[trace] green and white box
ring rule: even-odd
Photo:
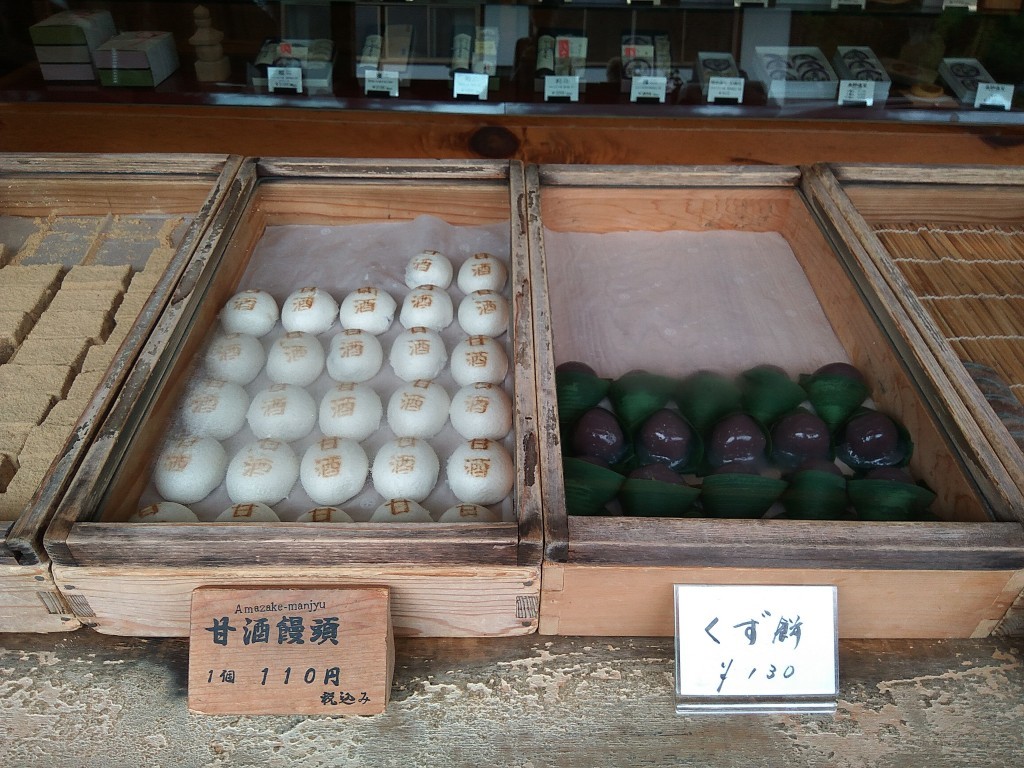
[[[160,84],[178,69],[179,61],[173,38],[170,32],[152,31],[136,31],[119,34],[104,43],[95,51],[94,59],[102,84],[106,86],[130,86],[153,87]]]
[[[101,45],[117,33],[110,11],[62,11],[30,27],[29,32],[34,45],[42,76],[46,80],[62,80],[95,81],[96,73],[93,64],[93,53]]]

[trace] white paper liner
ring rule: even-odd
[[[731,376],[764,362],[779,366],[792,376],[811,372],[828,362],[849,361],[788,242],[779,233],[713,232],[662,232],[568,233],[545,230],[544,236],[555,362],[581,361],[591,366],[600,376],[614,378],[636,369],[679,378],[704,368]]]
[[[340,303],[349,292],[369,284],[388,291],[399,305],[390,330],[379,336],[385,354],[381,371],[367,383],[380,395],[384,411],[379,431],[361,443],[371,464],[379,447],[395,437],[387,425],[386,409],[390,394],[405,383],[392,372],[387,356],[394,338],[404,330],[397,317],[407,291],[403,276],[408,261],[423,250],[438,250],[451,260],[455,277],[462,263],[477,252],[488,252],[502,259],[510,272],[509,223],[472,227],[451,225],[435,217],[422,216],[410,221],[337,226],[287,225],[268,227],[255,248],[236,290],[259,288],[271,293],[280,306],[288,295],[302,286],[316,286],[326,290]],[[441,468],[435,490],[421,503],[436,520],[448,508],[459,503],[448,487],[444,471],[448,457],[463,440],[448,422],[438,436],[427,440],[438,455]],[[374,489],[369,476],[360,494],[338,505],[357,522],[365,522],[384,500]],[[272,507],[283,521],[292,521],[316,506],[297,481],[287,498]],[[211,521],[232,503],[223,485],[203,500],[189,505],[201,521]],[[247,426],[223,443],[229,458],[255,438]],[[456,320],[441,334],[449,354],[466,336]],[[324,393],[336,383],[325,372],[307,389],[318,405]],[[514,506],[511,498],[490,507],[504,522],[515,522]],[[512,347],[509,332],[499,338],[509,357],[510,368],[504,387],[511,398],[513,391]],[[310,435],[291,444],[300,460],[305,449],[323,436],[317,427]],[[443,385],[451,398],[460,387],[453,380],[447,367],[435,381]],[[271,384],[264,371],[245,389],[251,396]],[[161,500],[150,482],[139,503],[140,507]],[[261,339],[266,349],[285,332],[279,321],[274,330]],[[454,276],[448,291],[456,308],[464,296]],[[327,352],[331,337],[343,330],[337,320],[331,330],[318,336]],[[512,454],[515,440],[511,433],[503,444]],[[508,282],[502,292],[507,300],[512,291]]]

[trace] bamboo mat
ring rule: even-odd
[[[875,232],[942,333],[962,360],[988,366],[997,372],[1020,402],[1024,404],[1024,226],[957,226],[902,222],[874,224]]]

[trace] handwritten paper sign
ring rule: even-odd
[[[299,67],[268,67],[267,74],[268,91],[272,93],[279,89],[293,90],[301,94],[303,89],[302,78],[302,69]]]
[[[193,591],[191,610],[189,677],[189,709],[210,714],[286,714],[365,715],[383,712],[389,697],[394,664],[394,653],[388,587],[298,589],[205,587]]]
[[[483,100],[487,99],[489,84],[489,76],[485,74],[470,73],[464,72],[456,72],[453,76],[453,95],[455,98],[464,97],[473,97]]]
[[[364,90],[365,95],[382,95],[390,97],[397,97],[399,94],[399,73],[396,71],[384,70],[369,70],[365,71]]]
[[[738,104],[742,103],[745,81],[743,77],[733,77],[713,76],[709,78],[708,85],[707,100],[709,104],[718,101],[730,101]]]
[[[833,586],[675,585],[676,632],[676,688],[677,712],[834,712],[838,687],[837,632],[837,589]]]
[[[667,78],[660,76],[643,76],[632,78],[631,84],[630,99],[632,102],[645,101],[657,101],[664,104],[666,98]]]
[[[579,102],[579,76],[555,76],[549,75],[544,77],[544,100],[549,101],[553,99],[572,102]]]
[[[1014,92],[1014,86],[1010,84],[988,83],[978,83],[974,106],[976,108],[1000,108],[1006,110],[1011,109]]]
[[[859,106],[872,106],[874,95],[874,82],[863,80],[841,80],[838,92],[838,106],[850,105]]]

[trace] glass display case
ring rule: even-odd
[[[492,3],[473,0],[410,0],[403,2],[336,2],[325,0],[213,0],[200,7],[195,2],[123,2],[56,2],[4,3],[1,31],[0,99],[7,102],[62,102],[241,105],[503,114],[545,113],[595,115],[834,118],[980,124],[1018,124],[1024,107],[1019,85],[1024,82],[1024,20],[1018,0],[915,0],[572,0]]]

